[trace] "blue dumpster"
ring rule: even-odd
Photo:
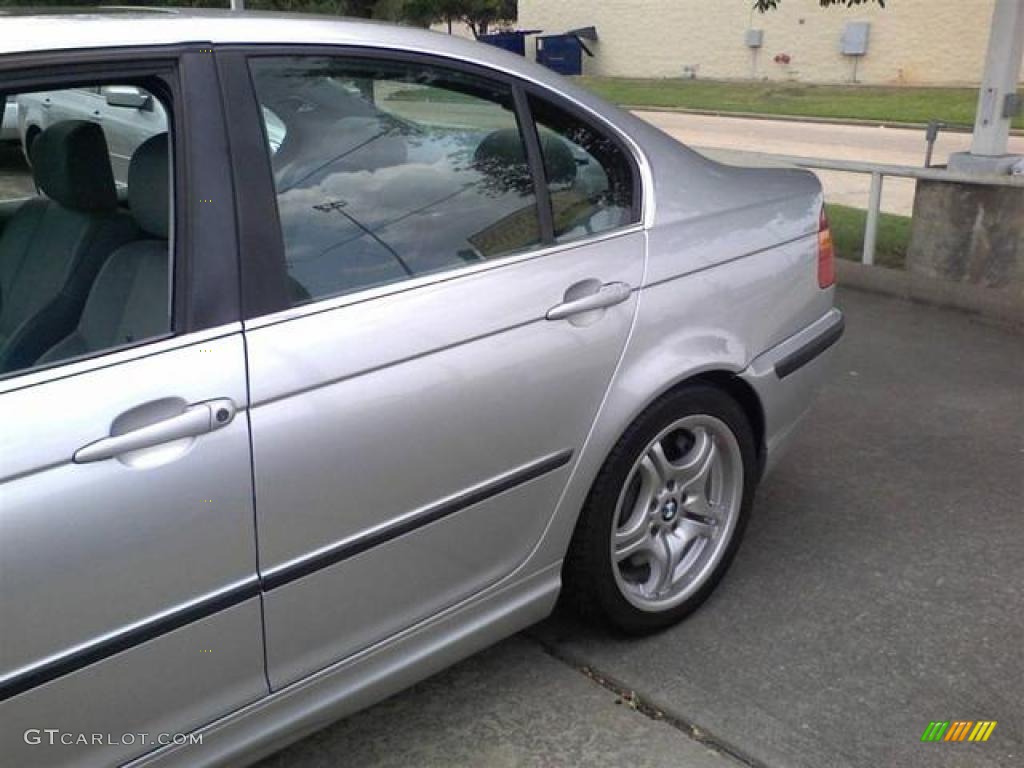
[[[482,35],[478,38],[479,41],[511,52],[525,57],[525,41],[527,36],[539,33],[542,30],[516,30]]]
[[[583,38],[593,40],[597,39],[596,29],[590,27],[556,35],[539,36],[537,43],[537,62],[563,75],[582,75],[582,55],[584,51],[589,57],[594,55],[583,42]]]
[[[538,38],[537,51],[537,62],[563,75],[582,75],[582,45],[577,37],[569,35],[552,35]]]

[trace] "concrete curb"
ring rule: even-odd
[[[680,113],[707,116],[757,120],[851,126],[917,130],[924,131],[928,124],[913,122],[883,121],[853,118],[838,118],[757,113],[736,111],[727,111],[680,107],[619,104],[619,107],[630,111]],[[973,132],[973,126],[963,125],[950,125],[942,130],[948,133],[958,133],[969,134]],[[1011,136],[1024,136],[1024,129],[1011,129]]]
[[[960,310],[974,315],[978,318],[1024,335],[1024,286],[1013,289],[992,289],[964,283],[950,282],[905,271],[867,265],[843,259],[836,259],[837,281],[841,286],[898,297],[907,300]]]

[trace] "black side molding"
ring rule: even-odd
[[[798,349],[778,361],[775,365],[775,373],[779,379],[785,378],[813,360],[835,344],[843,335],[845,328],[845,319],[841,314],[837,321],[816,337]]]
[[[227,609],[259,595],[259,583],[254,577],[252,581],[214,596],[176,612],[87,647],[0,683],[0,702],[7,699],[79,670],[99,661]]]
[[[315,556],[264,575],[262,580],[263,590],[268,592],[323,569],[460,511],[506,491],[549,473],[567,464],[573,455],[570,449],[524,466],[510,473],[471,489],[462,494],[422,509],[419,513],[350,541],[342,543]]]
[[[567,450],[540,459],[425,508],[409,517],[332,548],[315,556],[272,572],[165,616],[0,682],[0,702],[13,697],[207,617],[335,564],[540,477],[568,464],[573,456],[573,450]]]

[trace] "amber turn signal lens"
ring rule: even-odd
[[[835,284],[835,256],[832,235],[828,219],[823,206],[820,214],[818,240],[818,283],[820,288],[827,288]]]

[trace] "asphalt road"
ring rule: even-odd
[[[1024,765],[1024,516],[1024,339],[956,312],[848,290],[839,295],[849,323],[829,380],[789,455],[761,488],[746,540],[730,573],[706,605],[683,624],[651,638],[631,641],[579,623],[565,613],[369,710],[314,735],[262,763],[260,768],[469,766],[658,766],[734,768],[740,765],[807,768],[899,766],[992,768]],[[919,743],[929,720],[994,719],[999,724],[985,744]],[[636,694],[667,717],[652,721],[580,671],[584,667]],[[689,726],[739,760],[693,740]]]
[[[926,144],[923,130],[710,116],[673,112],[641,112],[636,113],[683,142],[725,162],[738,162],[728,151],[735,150],[902,165],[923,166]],[[819,172],[829,201],[860,208],[867,208],[870,180],[866,175],[832,172]],[[905,215],[913,212],[914,180],[889,178],[885,180],[882,201],[884,211]],[[946,164],[949,154],[970,149],[971,134],[942,132],[936,144],[933,164]],[[1011,137],[1010,148],[1011,153],[1024,154],[1024,137]]]

